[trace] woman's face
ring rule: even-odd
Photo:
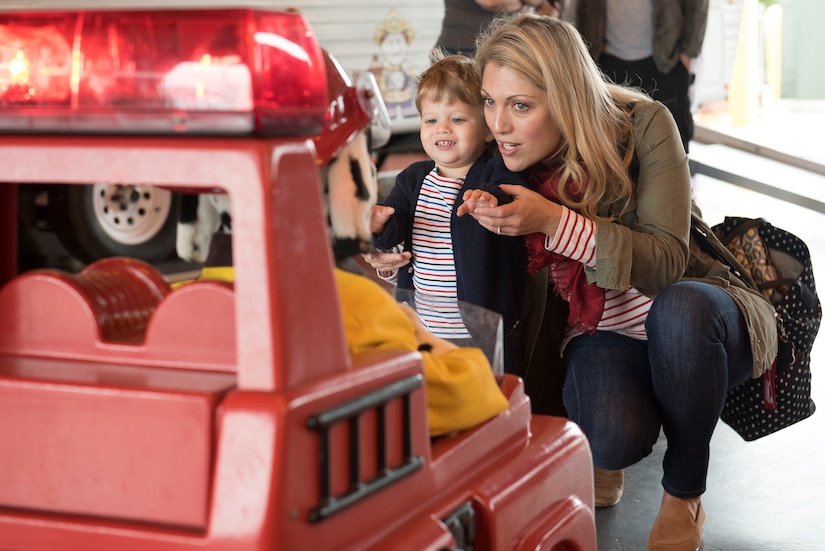
[[[547,158],[558,148],[561,141],[561,133],[552,115],[544,92],[518,72],[490,62],[483,69],[482,93],[486,123],[496,139],[505,164],[511,171],[522,171]]]

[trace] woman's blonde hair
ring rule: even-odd
[[[545,92],[548,105],[561,134],[560,146],[544,164],[555,169],[559,179],[559,197],[565,205],[590,218],[611,220],[619,217],[627,209],[633,194],[634,184],[629,172],[634,153],[633,107],[637,101],[648,99],[643,93],[608,82],[594,62],[577,29],[571,24],[557,18],[525,13],[497,21],[487,32],[478,38],[475,60],[480,75],[490,63],[516,71]],[[565,189],[567,182],[574,184]]]

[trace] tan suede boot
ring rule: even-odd
[[[595,507],[611,507],[617,504],[621,498],[623,493],[624,470],[607,470],[594,467],[594,480],[595,502]]]
[[[699,497],[691,499],[681,499],[664,492],[661,508],[647,540],[647,551],[697,551],[701,547],[703,526],[706,516]]]

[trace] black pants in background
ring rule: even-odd
[[[694,127],[689,94],[689,88],[693,77],[680,61],[669,73],[661,73],[657,68],[652,57],[635,61],[625,61],[611,55],[603,53],[599,59],[598,64],[607,77],[618,84],[643,89],[654,99],[664,104],[671,112],[677,125],[685,151],[688,152],[689,142],[693,138]]]

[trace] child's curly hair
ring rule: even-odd
[[[469,57],[459,54],[449,55],[437,54],[433,56],[431,66],[418,76],[418,87],[415,100],[416,106],[420,113],[422,100],[429,98],[433,102],[456,101],[470,105],[477,105],[480,113],[483,117],[483,105],[481,97],[481,79],[473,62]]]

